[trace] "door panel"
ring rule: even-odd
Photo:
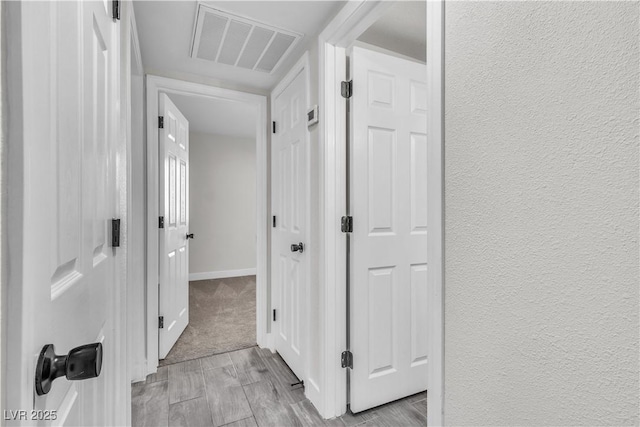
[[[353,95],[351,99],[350,174],[350,212],[353,217],[353,231],[350,237],[350,332],[353,357],[350,403],[352,411],[357,412],[425,390],[427,382],[426,347],[426,230],[426,90],[423,82],[426,74],[424,65],[356,47],[350,53],[351,75],[353,79]]]
[[[159,358],[164,359],[188,324],[189,320],[188,246],[187,238],[189,222],[188,211],[188,169],[189,155],[188,122],[166,94],[160,94],[159,104],[160,114],[164,119],[164,125],[160,132],[160,172],[160,211],[165,219],[165,228],[160,229],[160,302],[159,313],[164,319],[164,324],[159,333]]]
[[[305,120],[306,92],[306,78],[302,71],[274,100],[274,110],[278,113],[273,117],[277,124],[277,132],[272,139],[272,198],[273,214],[278,218],[272,234],[272,282],[273,308],[277,310],[277,319],[274,325],[275,344],[276,349],[298,377],[303,379],[305,374],[304,370],[306,330],[306,306],[308,257],[307,253],[291,252],[291,244],[308,243],[307,218],[307,165],[308,133]]]
[[[123,332],[116,321],[124,314],[115,302],[120,288],[118,266],[123,264],[123,251],[110,246],[111,218],[119,218],[116,153],[120,120],[116,107],[118,92],[119,24],[113,21],[103,2],[26,2],[12,7],[20,8],[22,40],[22,123],[24,158],[23,172],[22,273],[21,293],[19,312],[9,334],[9,362],[19,374],[13,375],[7,402],[8,409],[56,410],[55,425],[113,425],[126,423],[126,390],[117,388],[125,384],[126,371],[117,369],[117,359],[125,352]],[[37,396],[34,390],[35,364],[43,345],[54,344],[56,354],[65,355],[74,347],[95,342],[103,343],[102,372],[98,378],[72,382],[62,378],[55,380],[48,394]]]

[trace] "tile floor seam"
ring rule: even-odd
[[[241,419],[236,421],[225,424],[219,427],[226,427],[232,424],[237,423],[250,419],[250,418],[255,420],[255,418],[252,414],[252,416],[244,418]]]
[[[213,414],[210,403],[209,404],[209,399],[207,391],[207,385],[205,379],[204,373],[204,369],[202,369],[202,363],[201,365],[201,373],[203,380],[204,391],[204,395],[207,406],[208,411],[211,418],[212,426],[216,426],[215,425]]]
[[[235,363],[231,357],[229,356],[233,366],[236,373],[236,378],[237,378],[246,400],[250,410],[251,410],[252,416],[257,426],[259,427],[255,416],[255,412],[250,400],[247,394],[245,389],[245,385],[241,384],[240,380],[239,379],[239,374],[238,369]],[[245,418],[248,419],[249,417]]]
[[[206,396],[199,396],[191,398],[190,398],[173,403],[170,403],[169,406],[171,406],[183,403],[188,402],[205,397]]]

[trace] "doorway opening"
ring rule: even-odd
[[[427,387],[427,284],[427,222],[426,65],[426,2],[396,2],[347,48],[347,73],[351,88],[347,98],[348,107],[347,176],[347,210],[352,226],[348,231],[348,256],[347,349],[360,360],[349,368],[349,409],[358,412],[425,391]]]
[[[256,267],[257,263],[256,238],[256,135],[257,107],[249,103],[176,94],[167,95],[189,123],[189,165],[188,187],[189,199],[188,298],[189,323],[159,365],[164,365],[256,346]]]
[[[325,396],[323,412],[328,416],[351,410],[359,411],[402,396],[392,391],[402,380],[377,388],[365,386],[367,381],[386,378],[392,382],[399,366],[420,367],[420,379],[429,391],[428,424],[442,424],[442,354],[443,350],[442,281],[442,8],[441,2],[409,3],[409,7],[422,7],[422,12],[411,12],[411,18],[390,19],[380,33],[407,30],[409,21],[421,14],[422,36],[426,63],[420,74],[401,84],[393,69],[366,70],[357,77],[350,53],[367,43],[366,50],[376,55],[383,54],[393,62],[400,60],[416,61],[406,43],[390,46],[379,43],[396,42],[399,36],[378,36],[369,31],[404,2],[358,3],[346,5],[320,36],[321,96],[324,140],[328,141],[324,154],[323,182],[327,190],[323,202],[326,232],[322,250],[326,260],[325,270],[329,299],[325,327],[336,332],[329,338],[325,358],[342,351],[344,364],[330,369],[327,375],[329,393]],[[354,121],[354,114],[364,109],[355,104],[359,95],[365,110],[392,108],[400,101],[398,88],[420,82],[409,96],[406,110],[423,110],[421,129],[411,130],[407,149],[421,151],[407,160],[420,157],[422,170],[398,163],[400,156],[399,131],[390,123],[371,123],[363,127]],[[415,253],[423,256],[419,259],[400,257],[397,264],[383,257],[398,252],[389,245],[376,253],[372,245],[361,244],[358,252],[358,236],[363,241],[377,237],[381,240],[401,234],[411,241],[413,234],[423,234]],[[399,281],[411,285],[412,299],[398,298],[396,288]],[[399,199],[403,191],[410,198],[420,193],[421,203]],[[333,222],[344,215],[347,227],[335,230]],[[359,140],[354,148],[347,138],[357,131]],[[382,120],[391,119],[395,114],[374,113]],[[416,310],[416,301],[424,302],[426,313]],[[355,188],[356,174],[366,185]],[[402,323],[412,325],[404,330],[397,328],[402,316]],[[358,403],[353,407],[354,392],[359,393]],[[409,220],[403,216],[399,210],[409,210]],[[428,233],[418,229],[428,225]],[[409,185],[397,187],[401,180]],[[415,105],[418,93],[421,106]],[[399,244],[404,249],[411,245]],[[358,253],[365,258],[356,259]]]
[[[263,344],[266,338],[267,248],[266,197],[267,193],[266,118],[266,97],[242,92],[153,76],[147,76],[148,189],[149,225],[148,242],[148,263],[149,279],[147,285],[147,372],[153,373],[161,366]]]

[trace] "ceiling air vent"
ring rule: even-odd
[[[191,57],[252,70],[268,73],[272,73],[292,51],[303,35],[215,9],[203,4],[199,4],[196,19],[195,28],[191,50]]]

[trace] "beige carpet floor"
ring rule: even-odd
[[[187,327],[165,359],[160,361],[160,367],[184,361],[250,347],[256,346],[256,280],[255,276],[240,277],[197,281],[190,282],[189,308],[190,322]]]

